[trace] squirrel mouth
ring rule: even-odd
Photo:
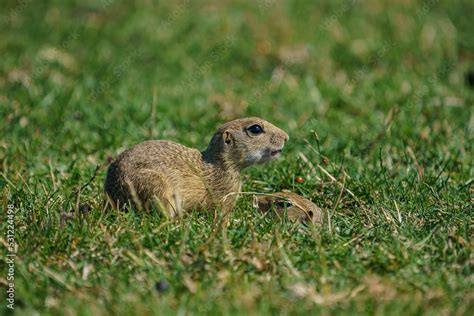
[[[277,157],[281,154],[282,150],[280,149],[276,150],[274,150],[270,152],[271,157]]]

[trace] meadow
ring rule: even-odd
[[[14,311],[20,315],[119,315],[216,314],[469,315],[474,310],[473,237],[474,33],[471,26],[474,2],[438,0],[236,1],[119,1],[3,0],[0,19],[0,184],[2,211],[0,244],[4,250],[0,264],[1,314],[11,313],[7,292],[14,288]],[[291,137],[280,160],[245,170],[242,191],[266,193],[288,189],[310,198],[323,209],[324,225],[303,225],[261,214],[253,208],[251,195],[241,196],[227,226],[219,225],[210,214],[195,212],[171,221],[157,211],[118,212],[104,206],[103,182],[108,163],[124,149],[147,139],[167,139],[203,150],[218,125],[236,117],[260,116],[286,130]]]

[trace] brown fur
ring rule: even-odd
[[[139,207],[149,208],[153,203],[164,209],[171,215],[194,209],[213,210],[220,207],[226,211],[232,209],[235,204],[236,197],[235,193],[240,190],[240,174],[243,169],[251,165],[260,164],[277,157],[279,155],[272,156],[271,152],[281,150],[288,136],[283,130],[260,118],[252,117],[235,120],[222,125],[213,136],[206,150],[201,152],[173,142],[160,140],[145,141],[130,148],[121,153],[118,157],[109,167],[105,182],[105,192],[113,206],[118,208],[129,203]],[[264,133],[256,135],[250,133],[247,128],[257,123],[263,127]]]
[[[314,223],[322,223],[322,216],[321,209],[311,201],[293,192],[278,192],[267,195],[255,196],[257,208],[263,212],[268,212],[273,209],[279,217],[283,217],[286,211],[290,220],[299,222],[310,221]]]

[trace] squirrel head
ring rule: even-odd
[[[251,117],[234,120],[226,123],[220,126],[212,138],[207,149],[204,153],[209,157],[215,157],[224,162],[235,166],[241,170],[252,165],[261,164],[279,157],[280,156],[285,143],[289,138],[288,134],[279,128],[269,122],[257,117]]]
[[[298,194],[291,192],[285,191],[264,195],[254,196],[254,205],[260,212],[269,213],[281,218],[282,218],[287,214],[289,220],[294,221],[303,222],[322,223],[322,218],[321,209],[311,201]]]

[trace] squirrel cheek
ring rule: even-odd
[[[258,164],[262,158],[263,157],[262,153],[258,151],[259,152],[252,153],[246,156],[245,161],[246,165],[251,165]]]

